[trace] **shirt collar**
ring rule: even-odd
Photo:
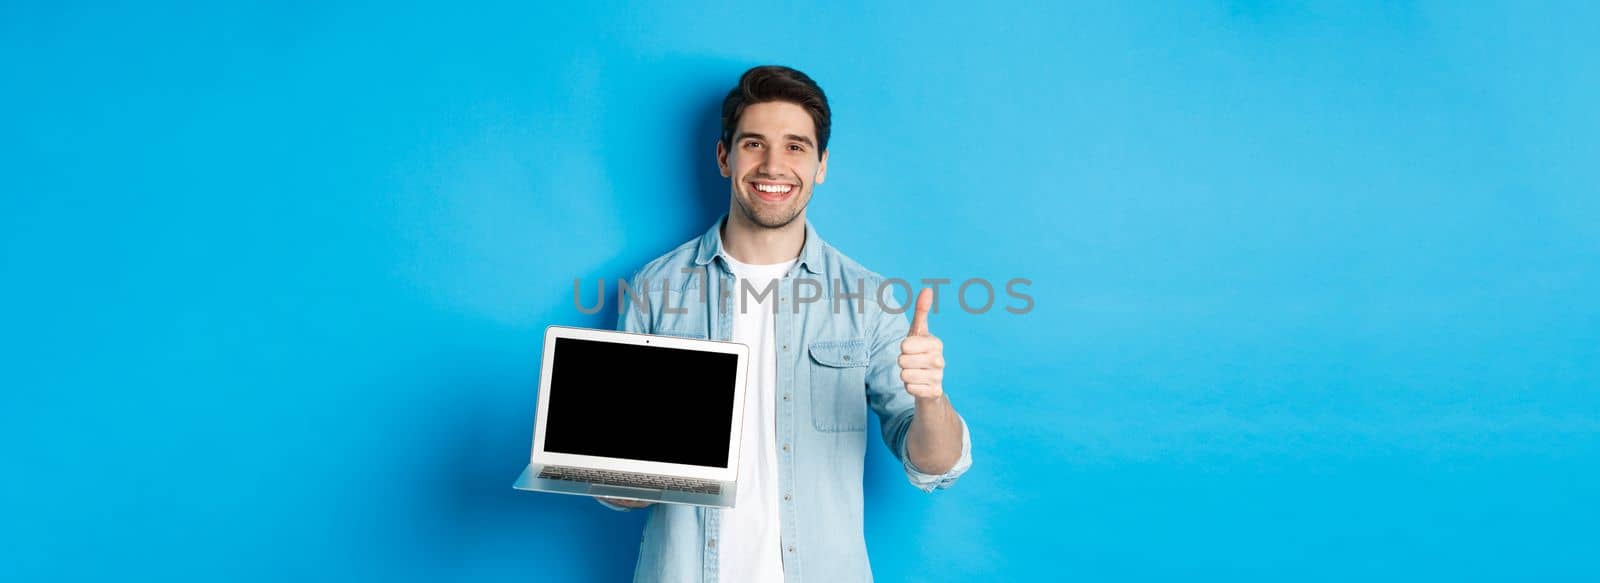
[[[723,256],[727,260],[721,236],[721,229],[727,218],[725,212],[702,236],[699,241],[695,262],[696,266],[703,266],[711,262],[714,257]],[[805,226],[805,238],[797,264],[814,274],[822,274],[822,259],[824,243],[817,234],[811,223],[806,219]]]

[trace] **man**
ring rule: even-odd
[[[942,344],[927,328],[931,289],[918,294],[909,327],[905,311],[882,294],[884,278],[855,263],[821,240],[804,215],[815,186],[825,181],[831,115],[824,93],[807,75],[787,67],[765,66],[748,70],[724,100],[717,163],[730,182],[730,211],[704,234],[643,266],[630,284],[651,301],[642,306],[624,301],[618,321],[622,330],[743,342],[751,348],[736,509],[714,509],[665,504],[651,507],[635,570],[635,581],[822,582],[865,581],[872,579],[864,541],[862,479],[868,407],[879,416],[884,442],[904,466],[909,482],[926,492],[947,487],[971,466],[970,441],[965,424],[944,394]],[[651,506],[643,502],[601,499],[601,503],[620,511]]]

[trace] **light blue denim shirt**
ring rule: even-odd
[[[909,329],[909,316],[886,287],[881,306],[876,294],[885,280],[824,243],[808,221],[799,259],[773,292],[777,298],[774,347],[777,352],[776,427],[781,548],[786,581],[845,582],[872,580],[863,531],[863,474],[868,408],[879,417],[884,443],[901,462],[910,483],[925,492],[948,487],[971,466],[970,435],[963,419],[963,452],[953,469],[941,475],[924,474],[912,465],[906,453],[907,434],[914,415],[914,401],[899,377],[900,344]],[[631,298],[620,307],[619,330],[729,341],[740,290],[727,266],[720,233],[725,215],[703,235],[646,264],[630,281],[630,288],[645,295],[645,303]],[[635,573],[636,582],[717,582],[720,510],[671,504],[649,506]]]

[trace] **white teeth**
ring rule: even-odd
[[[761,191],[771,193],[787,193],[792,189],[792,185],[777,185],[755,184],[756,188]]]

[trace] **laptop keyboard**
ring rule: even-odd
[[[721,495],[720,483],[705,480],[651,475],[605,470],[551,466],[545,466],[538,475],[541,478],[650,489],[679,491],[715,495]]]

